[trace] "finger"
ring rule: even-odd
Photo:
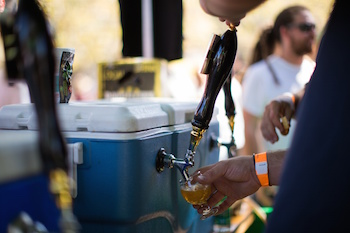
[[[280,132],[283,132],[284,130],[284,128],[282,124],[280,119],[281,113],[278,113],[278,111],[270,111],[269,114],[269,118],[271,121],[273,126],[277,128]]]
[[[269,142],[273,143],[277,141],[278,141],[278,136],[275,129],[274,125],[272,124],[270,120],[263,118],[263,120],[260,127],[263,137],[268,141],[271,141]]]
[[[293,113],[294,115],[294,110],[290,108],[286,108],[284,112],[284,117],[285,115],[289,122],[292,118]]]
[[[267,140],[273,143],[277,141],[278,140],[278,136],[276,132],[275,127],[270,119],[269,113],[270,109],[266,108],[264,113],[260,127],[263,137]]]
[[[202,214],[205,209],[207,209],[208,204],[207,206],[206,204],[204,205],[200,205],[198,209],[197,210],[198,213],[201,214]]]
[[[236,200],[232,198],[228,198],[218,206],[218,210],[217,214],[221,214],[222,213],[233,205],[237,200]]]
[[[274,126],[271,124],[266,125],[265,123],[265,125],[261,125],[261,131],[263,136],[266,140],[272,142],[270,143],[275,143],[279,139]]]
[[[198,174],[198,173],[201,175],[197,176],[193,176],[193,180],[194,184],[196,182],[203,183],[201,182],[202,180],[198,178],[202,178],[199,176],[202,176],[202,173],[203,175],[206,171],[211,169],[215,164],[210,164],[212,165],[205,166],[198,169],[193,173],[192,172],[192,176],[194,174]]]
[[[209,169],[204,169],[206,170],[201,169],[201,173],[203,173],[197,177],[197,181],[200,183],[205,184],[210,184],[215,180],[220,177],[224,175],[226,171],[226,169],[222,164],[224,163],[218,162],[209,167]]]
[[[229,20],[223,17],[219,17],[219,19],[221,22],[225,22],[227,26],[231,26],[232,25],[236,26],[236,27],[240,25],[241,18],[237,18],[231,19]]]
[[[221,22],[225,22],[227,20],[225,18],[219,17],[219,19]]]
[[[207,204],[211,207],[215,206],[216,205],[224,198],[225,198],[225,195],[219,192],[217,192],[211,196],[207,201]]]
[[[232,24],[236,26],[238,26],[239,25],[241,21],[246,15],[247,14],[243,13],[241,14],[235,14],[234,17],[227,17],[226,20],[227,21]]]

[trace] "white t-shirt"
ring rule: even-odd
[[[243,89],[243,106],[244,110],[257,117],[262,119],[265,107],[272,99],[286,92],[299,92],[309,80],[315,68],[315,64],[310,58],[305,58],[300,66],[289,63],[283,59],[275,55],[271,55],[267,58],[278,80],[279,84],[276,84],[275,80],[267,64],[264,60],[257,62],[248,68],[243,79],[242,87]],[[288,148],[295,129],[296,121],[292,120],[289,133],[286,137],[280,134],[278,129],[277,132],[280,140],[272,144],[265,140],[264,141],[265,151],[284,149]]]

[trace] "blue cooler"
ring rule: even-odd
[[[71,192],[74,199],[74,212],[82,226],[82,232],[102,233],[107,232],[150,232],[154,233],[175,232],[208,233],[212,231],[213,219],[200,220],[197,211],[183,199],[180,192],[179,181],[182,177],[177,169],[166,169],[161,173],[157,172],[155,164],[158,151],[162,148],[179,158],[183,158],[189,145],[192,127],[191,122],[198,103],[192,102],[181,102],[168,99],[156,99],[116,99],[115,101],[79,102],[58,105],[58,112],[62,130],[68,144],[70,169],[69,173],[72,178]],[[219,151],[217,147],[211,148],[210,137],[219,135],[219,128],[215,112],[210,126],[199,145],[195,157],[195,165],[189,172],[193,172],[200,167],[217,162],[219,158]],[[36,127],[32,115],[27,113],[34,106],[28,105],[12,105],[3,108],[0,112],[0,128],[7,128],[1,125],[4,116],[10,122],[12,120],[10,129],[35,131]],[[28,119],[23,119],[18,120],[18,116],[29,116]],[[27,126],[22,124],[28,122]]]
[[[0,232],[7,232],[9,227],[16,227],[16,221],[21,217],[25,216],[31,220],[27,223],[34,226],[44,227],[51,232],[58,232],[59,217],[60,213],[55,204],[54,199],[49,190],[48,177],[42,173],[42,166],[39,151],[38,138],[30,132],[23,132],[19,133],[15,131],[5,130],[0,130]]]

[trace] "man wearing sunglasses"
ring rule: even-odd
[[[349,165],[350,161],[349,151],[350,139],[350,90],[349,62],[350,46],[350,14],[347,0],[334,0],[334,6],[329,18],[317,55],[315,70],[305,90],[302,100],[298,105],[297,118],[298,122],[291,145],[286,155],[270,152],[258,157],[261,160],[256,163],[252,156],[238,156],[200,169],[203,175],[196,180],[204,184],[211,184],[217,190],[208,201],[209,206],[213,206],[226,196],[225,201],[220,204],[218,213],[221,213],[236,201],[255,192],[263,185],[279,185],[279,189],[272,214],[268,218],[266,233],[313,233],[350,232],[350,203],[349,199],[350,181]],[[200,0],[202,8],[209,14],[216,16],[228,24],[238,25],[247,13],[264,2],[264,0]],[[299,26],[290,25],[290,29],[301,31]],[[297,101],[291,96],[290,101]],[[262,182],[262,174],[265,182]]]
[[[295,128],[295,123],[293,119],[288,135],[283,136],[279,134],[279,140],[272,143],[262,138],[259,126],[264,112],[265,106],[274,98],[286,92],[299,92],[309,80],[314,70],[315,64],[307,55],[312,52],[313,47],[315,40],[315,21],[310,11],[304,6],[297,5],[291,6],[281,11],[277,16],[273,25],[263,31],[254,49],[251,64],[247,70],[243,79],[243,111],[245,126],[245,145],[243,154],[252,154],[258,151],[284,150],[289,147]],[[256,193],[268,202],[260,204],[267,205],[271,204],[270,198],[266,198],[260,193]],[[269,192],[273,190],[264,190]]]

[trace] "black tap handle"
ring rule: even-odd
[[[225,107],[226,115],[230,120],[230,117],[234,117],[236,113],[235,106],[232,95],[231,90],[232,76],[231,78],[232,71],[229,75],[229,76],[224,84],[223,89],[225,97]]]
[[[12,22],[6,22],[7,27],[12,27],[12,29],[6,29],[10,35],[15,35],[16,43],[8,44],[5,43],[10,38],[4,38],[6,35],[2,34],[4,41],[5,52],[8,55],[15,50],[12,57],[6,55],[7,72],[11,79],[16,79],[16,77],[23,77],[26,81],[28,85],[32,100],[34,102],[37,115],[39,130],[39,139],[41,155],[44,165],[45,171],[48,172],[52,169],[58,168],[67,169],[66,159],[67,155],[67,151],[65,143],[59,127],[56,112],[56,102],[54,96],[54,73],[55,59],[53,42],[47,27],[48,25],[43,12],[37,0],[20,0],[17,12],[14,16]],[[2,30],[5,23],[1,23]],[[1,17],[1,21],[5,20]]]
[[[194,118],[192,121],[192,125],[199,128],[203,129],[207,129],[211,120],[216,99],[218,94],[224,83],[230,74],[235,58],[237,50],[237,39],[236,30],[234,29],[232,30],[228,30],[221,36],[221,40],[215,43],[216,51],[212,51],[213,56],[209,67],[208,74],[205,91],[195,113]],[[209,50],[213,50],[210,47]]]

